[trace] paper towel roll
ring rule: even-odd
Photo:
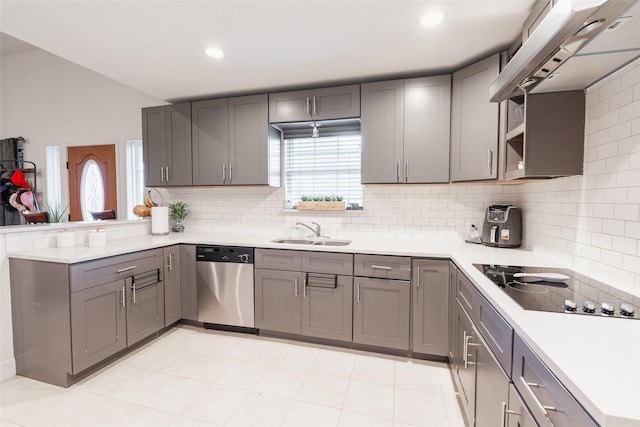
[[[151,222],[152,235],[165,235],[169,234],[169,207],[152,207],[151,210],[152,214],[151,218]]]
[[[89,234],[89,247],[99,247],[106,246],[107,240],[106,231],[103,229],[99,229],[95,230],[91,230]]]
[[[76,242],[75,232],[66,230],[62,231],[59,231],[56,236],[56,243],[58,248],[63,248],[74,247]]]

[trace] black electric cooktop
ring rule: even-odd
[[[628,319],[640,319],[640,298],[587,277],[571,270],[536,267],[510,266],[483,264],[473,264],[476,268],[482,272],[522,307],[527,310],[554,312],[595,316],[601,316]],[[545,281],[545,273],[551,273]]]

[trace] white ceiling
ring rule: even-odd
[[[517,37],[534,0],[338,1],[321,0],[273,1],[17,1],[1,0],[0,31],[160,99],[171,101],[308,86],[358,82],[393,77],[450,72],[484,56],[509,46]],[[419,15],[433,7],[443,8],[447,15],[445,22],[437,28],[423,28],[418,24]],[[203,49],[212,45],[220,46],[227,54],[221,61],[203,55]],[[15,53],[15,43],[3,36],[2,54]]]

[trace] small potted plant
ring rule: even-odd
[[[68,207],[62,207],[62,203],[59,199],[54,201],[47,201],[45,210],[49,216],[49,223],[60,223],[64,221],[64,214]]]
[[[298,202],[297,206],[299,210],[345,210],[346,203],[343,200],[343,196],[335,195],[319,195],[313,196],[303,195],[300,202]]]
[[[173,232],[183,232],[185,227],[183,222],[189,213],[189,205],[184,202],[179,201],[169,204],[169,216],[174,222],[172,229]]]

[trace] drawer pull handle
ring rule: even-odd
[[[359,305],[360,301],[360,283],[357,283],[357,302]]]
[[[298,297],[298,278],[295,278],[294,281],[294,297]]]
[[[121,306],[124,308],[126,308],[125,287],[124,285],[121,290]]]
[[[168,263],[167,267],[169,271],[172,271],[173,269],[173,253],[169,253],[168,256]]]
[[[507,421],[508,415],[521,415],[521,413],[507,409],[507,403],[503,402],[501,404],[502,408],[501,415],[501,427],[507,427]]]
[[[550,418],[548,411],[556,411],[557,409],[556,407],[543,405],[535,393],[533,392],[532,387],[540,387],[540,385],[536,383],[528,383],[521,375],[520,380],[521,382],[532,397],[535,403],[546,418]]]
[[[387,266],[371,265],[372,270],[373,269],[388,270],[392,270],[392,267]]]
[[[117,273],[122,273],[124,272],[133,270],[137,268],[138,267],[134,265],[129,267],[117,270]]]

